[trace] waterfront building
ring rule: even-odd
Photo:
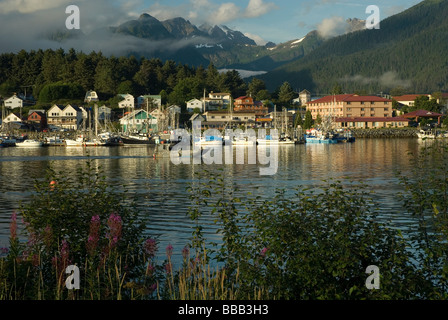
[[[123,99],[118,104],[119,108],[127,108],[134,109],[135,105],[135,101],[134,97],[130,94],[119,94]]]
[[[27,119],[28,122],[35,125],[41,129],[46,128],[47,126],[47,118],[45,112],[46,111],[41,111],[38,110],[34,111],[30,114],[29,115]]]
[[[232,97],[230,93],[216,93],[212,91],[212,92],[209,93],[208,97],[205,97],[201,99],[203,106],[203,108],[205,108],[204,112],[207,111],[215,111],[219,110],[228,109],[231,105]]]
[[[68,104],[65,108],[64,106],[54,104],[47,112],[47,121],[48,125],[59,127],[63,129],[74,130],[80,130],[84,120],[87,119],[87,111],[80,107],[73,105]]]
[[[268,108],[260,101],[254,101],[253,97],[247,96],[241,96],[236,99],[235,98],[233,111],[236,112],[253,112],[257,115],[259,116],[263,116],[267,114],[268,112]]]
[[[3,119],[3,123],[5,124],[10,123],[22,123],[22,121],[18,114],[12,113],[11,113]]]
[[[94,91],[88,91],[85,96],[84,102],[88,103],[93,101],[94,102],[100,101],[99,100],[99,98],[96,92]]]
[[[139,109],[130,112],[124,115],[119,121],[123,132],[135,132],[148,133],[153,131],[157,131],[157,119],[143,109]]]
[[[9,98],[4,100],[4,104],[5,108],[10,109],[22,108],[23,106],[23,100],[20,98],[15,94],[13,96]]]
[[[431,99],[431,95],[429,94],[408,94],[406,95],[398,96],[394,96],[393,99],[397,101],[399,103],[403,105],[410,106],[414,106],[415,100],[417,98],[421,96],[426,96],[430,99]]]
[[[198,108],[201,112],[205,112],[204,107],[203,109],[204,102],[198,99],[192,99],[186,102],[186,107],[187,111],[191,113],[192,111],[193,113],[196,108]]]
[[[401,116],[399,117],[354,117],[346,118],[348,117],[335,118],[335,128],[359,128],[363,129],[382,128],[399,128],[408,126],[411,120]]]
[[[355,94],[341,94],[339,95],[332,95],[308,102],[307,104],[307,110],[311,111],[312,117],[315,120],[319,114],[322,117],[330,115],[336,118],[383,118],[392,117],[393,110],[391,100],[376,96],[362,96]]]

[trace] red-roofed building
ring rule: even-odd
[[[436,119],[438,120],[438,124],[440,125],[442,114],[425,110],[415,110],[417,111],[410,112],[403,115],[401,116],[409,119],[415,119],[416,122],[418,122],[419,118],[429,118]]]
[[[343,128],[377,128],[398,127],[403,127],[408,126],[411,120],[404,117],[359,117],[357,118],[339,118],[335,119],[336,126]]]
[[[431,95],[429,94],[406,94],[408,95],[396,96],[392,98],[401,104],[409,106],[414,106],[415,99],[418,97],[422,96],[426,96],[430,99],[431,99]]]
[[[254,112],[258,117],[258,115],[262,116],[268,113],[268,108],[264,106],[262,102],[258,101],[254,101],[252,97],[246,96],[241,96],[243,97],[236,98],[234,102],[234,106],[233,111],[238,112]]]
[[[376,96],[361,96],[354,94],[343,94],[339,95],[333,95],[314,100],[307,103],[307,110],[310,110],[313,118],[316,119],[318,114],[322,117],[329,115],[332,115],[337,118],[365,118],[379,117],[383,118],[392,117],[392,102],[391,100]]]

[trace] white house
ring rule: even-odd
[[[73,106],[69,104],[65,107],[58,105],[53,105],[47,112],[47,124],[71,130],[77,130],[81,127],[83,120],[87,118],[87,111],[77,106]]]
[[[124,99],[118,103],[120,109],[121,108],[132,108],[132,110],[135,106],[135,100],[133,96],[129,94],[122,94],[118,95],[120,96]]]
[[[149,99],[150,102],[148,103],[149,109],[158,108],[160,108],[162,104],[162,99],[160,95],[142,95],[137,98],[137,104],[139,108],[141,108],[145,109],[147,106],[147,100]]]
[[[85,96],[84,102],[88,102],[86,103],[93,101],[99,101],[99,98],[96,92],[94,91],[88,91]]]
[[[47,112],[47,121],[48,125],[59,126],[61,126],[62,122],[62,115],[64,106],[54,104]]]
[[[186,102],[187,107],[186,107],[188,112],[193,112],[194,110],[194,109],[198,108],[202,111],[201,112],[205,111],[203,109],[203,102],[200,100],[196,99],[192,99],[192,100]]]
[[[18,95],[13,95],[13,96],[5,100],[4,101],[5,108],[14,109],[23,107],[23,100],[18,97],[16,96]]]
[[[228,108],[231,104],[232,98],[230,93],[214,93],[213,91],[209,93],[209,97],[204,99],[202,99],[205,103],[205,108],[204,112],[206,111],[210,111],[222,109],[228,109]]]
[[[65,128],[71,130],[76,130],[80,129],[83,119],[87,118],[87,114],[86,110],[83,110],[82,108],[68,104],[63,110],[62,113],[62,128]]]
[[[13,113],[10,113],[8,116],[3,119],[3,123],[22,123],[22,121],[19,116]]]

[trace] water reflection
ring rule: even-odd
[[[271,199],[276,189],[292,190],[299,185],[316,185],[329,178],[340,179],[347,178],[362,181],[376,192],[376,197],[384,211],[385,216],[399,226],[404,226],[408,221],[395,198],[398,183],[394,173],[399,169],[405,172],[409,171],[409,152],[417,152],[423,144],[416,139],[359,139],[354,144],[320,145],[291,145],[279,146],[277,174],[270,176],[260,176],[260,163],[249,164],[249,150],[244,150],[244,164],[237,164],[237,154],[235,146],[232,164],[213,165],[173,164],[169,157],[153,158],[154,150],[152,146],[138,147],[122,147],[70,148],[56,147],[32,149],[6,148],[0,150],[0,246],[6,246],[9,229],[9,218],[13,210],[17,209],[21,201],[27,201],[32,191],[34,179],[42,178],[50,162],[56,171],[61,171],[69,175],[74,175],[77,168],[89,158],[94,159],[95,168],[98,172],[102,169],[111,185],[116,188],[126,185],[130,192],[137,195],[137,204],[147,224],[147,234],[159,236],[163,247],[170,242],[178,253],[191,237],[193,223],[186,214],[190,201],[186,188],[191,184],[208,181],[204,168],[213,173],[223,173],[227,187],[238,186],[242,198],[250,190],[254,195]],[[210,239],[219,239],[212,214],[202,217],[205,227],[204,231]]]

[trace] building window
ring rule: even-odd
[[[361,108],[361,111],[365,111],[365,109],[363,108]]]
[[[347,108],[347,111],[351,111],[351,108]]]
[[[371,108],[371,111],[375,111],[375,108]]]
[[[365,104],[364,101],[361,101],[361,105],[364,105]]]
[[[388,108],[384,108],[384,111],[388,111]]]

